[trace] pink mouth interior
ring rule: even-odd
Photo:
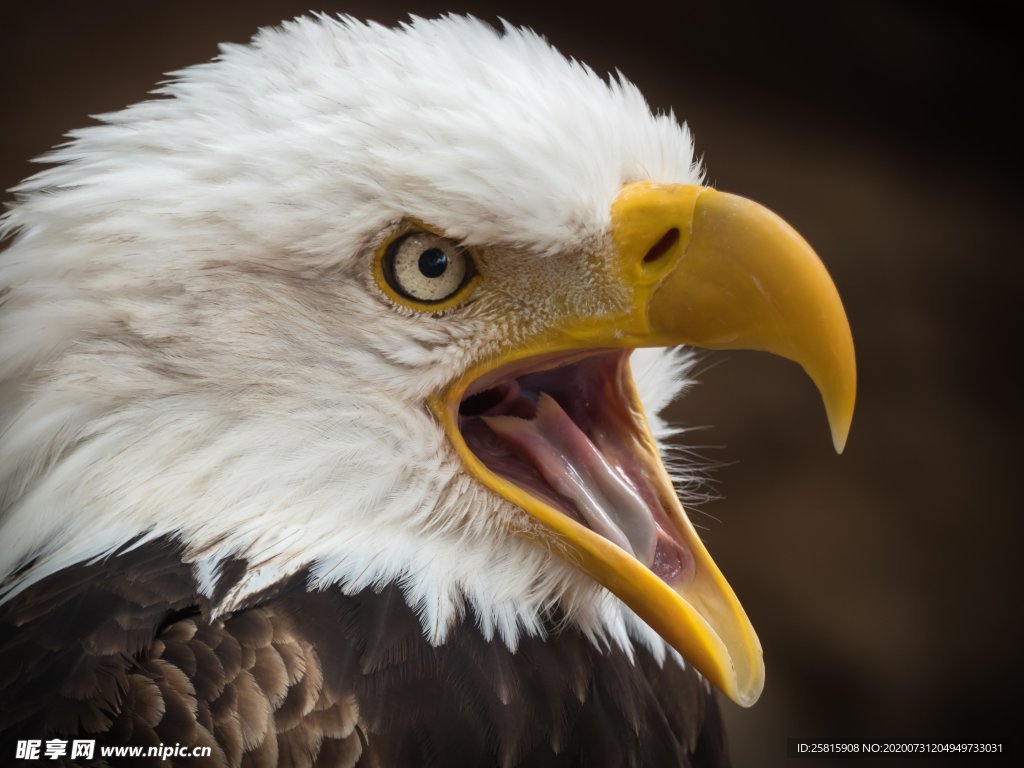
[[[469,448],[490,470],[625,550],[669,584],[690,580],[694,572],[693,557],[670,521],[656,486],[657,470],[647,452],[638,449],[638,439],[643,426],[643,415],[633,412],[627,394],[630,390],[629,351],[611,351],[583,357],[524,361],[509,369],[493,372],[470,388],[460,404],[458,424]]]

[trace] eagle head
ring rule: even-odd
[[[0,262],[0,373],[3,389],[0,455],[1,572],[7,597],[62,569],[164,536],[178,541],[213,612],[229,613],[289,574],[308,568],[309,588],[352,592],[396,583],[434,645],[471,613],[483,634],[514,649],[522,637],[548,633],[553,612],[601,646],[649,647],[660,660],[676,651],[737,702],[750,705],[763,687],[761,648],[743,610],[687,519],[662,458],[669,429],[657,413],[687,383],[691,347],[768,350],[801,363],[822,392],[837,449],[846,441],[854,400],[853,346],[837,291],[813,251],[785,222],[753,202],[703,186],[689,133],[671,114],[653,114],[637,89],[620,75],[605,80],[526,29],[490,27],[472,18],[414,19],[396,29],[319,15],[261,31],[248,46],[224,46],[217,60],[174,73],[152,99],[101,117],[44,158],[51,166],[21,184],[1,226],[11,240]],[[242,575],[224,584],[231,562],[245,561]]]

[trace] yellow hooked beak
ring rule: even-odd
[[[748,200],[700,186],[664,185],[644,182],[625,186],[610,208],[615,256],[609,279],[620,281],[631,293],[630,309],[610,316],[576,318],[525,345],[476,366],[431,400],[431,406],[467,467],[486,485],[524,509],[544,525],[527,534],[541,539],[620,598],[715,685],[741,705],[750,706],[763,688],[764,670],[760,644],[738,600],[702,544],[676,496],[628,374],[617,384],[628,451],[640,465],[666,518],[672,538],[693,555],[693,566],[666,581],[626,550],[485,465],[468,446],[459,428],[459,407],[468,389],[528,362],[535,371],[574,352],[685,344],[712,349],[751,349],[771,352],[800,363],[814,381],[824,400],[836,451],[843,450],[852,418],[856,384],[853,343],[843,307],[831,279],[810,246],[778,216]]]
[[[839,295],[826,270],[810,246],[781,218],[751,200],[707,188],[692,186],[664,186],[642,183],[625,187],[612,206],[613,238],[623,261],[624,278],[649,289],[637,291],[637,318],[641,323],[645,309],[648,325],[644,347],[683,344],[712,349],[750,349],[770,352],[799,363],[816,384],[824,400],[836,451],[843,452],[855,407],[856,376],[853,342]],[[666,242],[666,233],[678,232],[675,242]]]

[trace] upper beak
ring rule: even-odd
[[[842,452],[848,435],[855,401],[856,379],[853,341],[841,300],[823,264],[803,238],[777,215],[748,199],[702,187],[644,183],[626,185],[612,205],[612,231],[624,279],[636,287],[632,322],[638,325],[634,339],[641,346],[689,345],[711,349],[750,349],[770,352],[799,363],[816,384],[824,400],[836,451]]]

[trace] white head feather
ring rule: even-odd
[[[7,594],[74,563],[103,556],[136,537],[175,536],[185,543],[203,590],[210,592],[225,558],[246,558],[248,577],[218,606],[223,611],[280,577],[310,564],[317,586],[349,590],[398,581],[435,643],[471,605],[486,636],[498,634],[513,648],[521,634],[541,632],[540,616],[557,601],[594,640],[628,647],[633,637],[662,652],[663,644],[612,596],[550,553],[511,533],[525,515],[468,476],[422,399],[460,371],[492,331],[485,321],[461,322],[399,310],[374,289],[369,266],[376,243],[403,218],[420,219],[467,243],[549,261],[608,233],[610,204],[624,182],[700,182],[688,132],[669,115],[652,115],[637,88],[620,78],[606,82],[528,30],[491,28],[472,18],[415,19],[397,29],[317,16],[261,31],[249,46],[225,46],[217,60],[176,73],[154,99],[105,116],[43,159],[55,165],[23,183],[0,233],[14,239],[0,258],[0,378],[3,395],[0,452],[0,576],[32,563],[6,582]],[[633,359],[641,395],[653,417],[685,382],[684,357],[650,350]]]

